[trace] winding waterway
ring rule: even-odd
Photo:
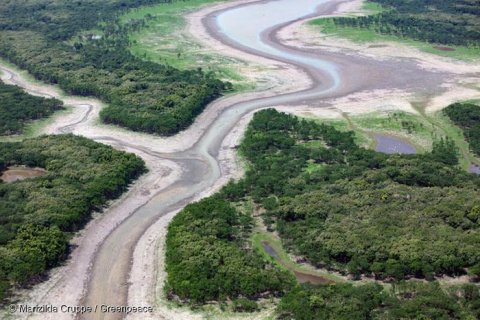
[[[160,193],[112,232],[99,249],[92,270],[89,288],[83,303],[87,305],[96,305],[102,303],[113,305],[121,305],[126,303],[127,282],[131,259],[118,259],[118,257],[131,257],[135,244],[147,228],[162,215],[186,205],[196,194],[214,184],[222,175],[217,159],[222,141],[242,117],[253,110],[264,107],[322,98],[332,93],[339,87],[340,77],[333,63],[307,56],[300,51],[282,50],[268,44],[266,31],[273,32],[275,27],[314,14],[318,6],[327,2],[326,0],[278,0],[247,5],[210,15],[204,19],[212,34],[227,42],[232,42],[238,47],[242,47],[256,54],[295,65],[303,69],[308,69],[314,86],[303,91],[237,103],[224,110],[209,127],[192,148],[182,152],[162,156],[173,159],[186,170],[181,179]],[[88,316],[84,318],[107,319],[119,317],[114,315],[97,314],[93,317]],[[279,14],[265,14],[275,12]]]
[[[269,1],[265,0],[246,4],[214,12],[204,17],[202,21],[212,37],[231,47],[241,51],[291,65],[305,73],[311,80],[310,86],[293,93],[286,93],[264,98],[251,97],[244,101],[232,104],[219,113],[213,122],[205,124],[206,128],[193,145],[177,152],[158,152],[155,145],[135,144],[114,133],[106,135],[89,137],[101,142],[105,142],[143,154],[159,161],[167,159],[174,162],[183,169],[181,176],[174,183],[152,195],[150,200],[135,210],[130,216],[114,227],[95,249],[94,256],[88,271],[88,283],[81,303],[86,306],[105,305],[127,305],[129,281],[133,253],[138,241],[149,227],[167,214],[181,208],[196,198],[199,194],[215,185],[225,174],[219,164],[219,155],[223,141],[245,115],[260,108],[282,105],[315,104],[325,98],[337,97],[368,87],[368,80],[358,81],[360,72],[361,68],[367,68],[371,79],[383,84],[382,79],[391,79],[392,82],[414,84],[411,80],[411,69],[401,67],[394,78],[386,63],[380,66],[369,60],[353,63],[356,57],[331,54],[317,55],[281,45],[274,37],[278,30],[291,23],[309,17],[333,12],[339,4],[347,0],[281,0]],[[74,132],[77,126],[86,124],[90,118],[94,117],[93,106],[82,102],[75,105],[86,110],[78,119],[60,128],[59,133]],[[123,318],[121,314],[96,313],[77,317],[84,319],[116,319]],[[437,74],[433,75],[422,71],[416,80],[436,86]],[[18,85],[23,86],[14,73],[2,68]],[[351,75],[347,78],[344,71],[347,67]],[[46,94],[40,90],[38,94]],[[68,284],[62,284],[66,289]]]

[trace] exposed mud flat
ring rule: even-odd
[[[0,181],[1,180],[7,183],[11,183],[17,181],[39,177],[44,175],[48,172],[44,169],[40,168],[31,168],[23,166],[11,166],[13,167],[8,167],[6,171],[4,171],[0,177]]]
[[[387,84],[386,91],[394,87],[398,90],[403,90],[410,96],[409,101],[420,101],[425,104],[425,112],[435,112],[444,108],[454,102],[480,98],[478,83],[480,78],[480,65],[478,61],[465,62],[420,51],[419,49],[395,42],[367,43],[359,43],[329,35],[324,34],[315,26],[309,25],[305,20],[295,22],[280,30],[275,35],[275,39],[290,47],[301,48],[314,54],[321,55],[328,52],[348,55],[356,59],[367,58],[366,66],[370,65],[372,60],[378,63],[387,62],[384,66],[385,70],[391,74],[390,79],[385,79]],[[406,97],[400,97],[393,91],[384,93],[383,99],[397,100],[400,104]],[[358,12],[362,1],[355,0],[344,3]],[[377,72],[373,67],[363,73],[370,78],[378,77]],[[336,11],[334,15],[340,16],[342,11]],[[371,103],[376,104],[376,100],[370,100]],[[425,70],[424,74],[419,70]],[[404,79],[410,79],[409,83]]]

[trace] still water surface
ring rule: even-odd
[[[318,6],[327,2],[327,0],[280,0],[240,7],[224,12],[217,17],[217,23],[222,33],[242,46],[270,55],[288,60],[295,63],[309,66],[328,73],[334,79],[335,85],[339,84],[340,79],[335,65],[327,61],[313,58],[299,52],[291,52],[278,49],[264,42],[262,38],[263,33],[274,26],[303,17],[314,14]]]
[[[390,136],[378,134],[375,135],[376,145],[375,149],[376,151],[388,154],[415,154],[416,150],[414,146],[399,139]]]

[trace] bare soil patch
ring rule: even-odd
[[[0,176],[0,180],[1,180],[7,183],[11,183],[17,181],[39,177],[45,175],[47,171],[42,168],[31,168],[24,166],[11,166]]]
[[[442,46],[434,46],[435,49],[443,51],[455,51],[455,48],[448,47]]]

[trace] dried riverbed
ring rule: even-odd
[[[448,90],[444,87],[459,75],[448,71],[422,68],[415,60],[356,55],[343,49],[337,52],[283,45],[277,36],[278,32],[285,30],[297,20],[320,15],[338,14],[338,6],[344,0],[318,0],[312,10],[260,25],[253,33],[260,43],[240,42],[219,23],[217,17],[243,8],[252,12],[269,12],[269,5],[283,5],[287,7],[297,4],[297,0],[261,1],[232,1],[204,9],[189,17],[189,32],[205,46],[211,46],[223,54],[235,56],[247,61],[264,64],[269,70],[269,80],[272,84],[264,91],[224,97],[212,103],[189,129],[173,137],[164,138],[131,132],[113,127],[99,124],[97,116],[103,104],[96,100],[67,96],[57,88],[32,82],[14,68],[2,66],[5,81],[19,85],[34,93],[58,97],[74,108],[74,112],[58,120],[46,129],[47,134],[70,132],[88,137],[126,151],[133,152],[145,159],[151,172],[140,179],[128,192],[97,219],[93,220],[73,242],[78,245],[67,265],[54,271],[50,280],[25,293],[22,301],[29,304],[112,305],[143,304],[155,306],[156,312],[151,319],[189,319],[202,317],[187,310],[171,310],[161,296],[161,288],[164,277],[162,248],[167,224],[177,211],[191,201],[208,195],[217,190],[230,178],[240,177],[242,171],[234,151],[253,112],[264,107],[286,106],[294,113],[297,106],[320,112],[338,112],[336,102],[357,112],[364,110],[370,112],[376,107],[384,107],[384,103],[370,99],[378,93],[379,98],[395,97],[395,93],[402,92],[402,102],[416,96],[428,102]],[[47,319],[72,319],[72,314],[37,315],[18,314],[18,318]],[[120,319],[120,314],[97,314],[80,317],[87,319]],[[360,104],[363,109],[356,109]]]

